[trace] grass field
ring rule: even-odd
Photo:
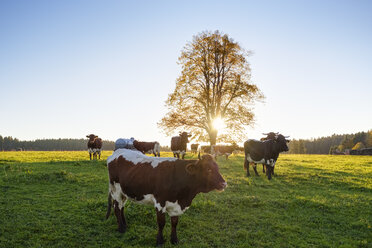
[[[218,158],[219,169],[229,184],[224,192],[213,192],[206,194],[199,194],[194,200],[189,210],[180,217],[178,228],[179,247],[372,247],[372,157],[362,156],[294,155],[281,155],[277,163],[276,174],[272,180],[268,181],[261,172],[259,177],[245,177],[242,155],[235,155],[227,161],[222,157]],[[154,247],[156,240],[157,227],[154,207],[127,203],[126,210],[128,228],[125,234],[118,233],[116,221],[113,213],[107,221],[104,219],[107,203],[108,180],[105,160],[112,152],[104,151],[102,161],[88,161],[88,152],[0,152],[0,247]],[[166,242],[165,247],[175,247],[170,244],[170,224],[167,216],[167,224],[164,231]]]

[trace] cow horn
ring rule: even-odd
[[[264,135],[268,135],[268,133],[261,133]]]
[[[289,138],[291,136],[284,136],[285,138]]]

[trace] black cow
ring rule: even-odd
[[[174,155],[174,157],[180,158],[180,153],[182,157],[182,158],[183,160],[186,152],[187,144],[189,142],[188,138],[192,136],[186,132],[180,132],[179,136],[172,137],[171,142],[171,149]]]
[[[258,177],[258,174],[256,168],[256,164],[258,163],[266,165],[266,174],[269,180],[271,179],[273,169],[280,152],[288,151],[288,147],[287,144],[290,140],[286,140],[286,137],[280,134],[276,136],[275,140],[258,141],[256,140],[247,140],[244,144],[245,159],[244,163],[244,167],[247,171],[247,176],[250,176],[249,169],[249,163],[254,163],[253,169]]]

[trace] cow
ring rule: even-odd
[[[178,241],[176,229],[178,221],[178,217],[184,213],[190,206],[193,199],[198,193],[207,193],[213,190],[223,191],[227,184],[221,175],[217,164],[213,158],[209,155],[205,155],[199,160],[182,160],[175,158],[170,158],[148,157],[138,151],[126,149],[117,149],[107,160],[107,164],[109,179],[108,208],[107,207],[106,220],[109,216],[113,205],[118,225],[118,231],[122,233],[126,232],[127,226],[124,211],[124,205],[127,200],[142,204],[149,204],[155,207],[157,218],[158,229],[156,245],[164,245],[163,230],[165,223],[165,212],[171,217],[171,243],[177,245]]]
[[[199,146],[199,144],[191,144],[191,152],[193,153],[197,153]]]
[[[143,154],[148,153],[153,153],[156,158],[156,156],[160,157],[160,146],[159,142],[143,142],[135,140],[133,142],[134,148],[143,153]]]
[[[92,160],[92,156],[93,154],[93,158],[97,159],[97,153],[100,160],[102,146],[103,144],[102,139],[97,136],[93,134],[90,134],[85,137],[89,138],[88,143],[87,143],[90,160]]]
[[[180,153],[182,157],[182,158],[183,160],[186,152],[187,144],[189,142],[188,138],[192,136],[186,132],[180,132],[179,135],[171,138],[171,149],[173,153],[174,157],[180,158]]]
[[[280,152],[288,151],[288,147],[287,145],[288,141],[284,135],[278,134],[274,140],[256,141],[258,140],[247,140],[244,144],[244,150],[245,154],[244,167],[247,171],[247,176],[250,176],[249,169],[249,164],[252,163],[254,164],[253,167],[256,175],[258,175],[256,168],[256,164],[258,163],[266,165],[266,174],[269,180],[271,179],[273,169]]]
[[[224,155],[226,158],[227,161],[229,155],[230,156],[234,151],[238,150],[239,147],[235,144],[229,146],[227,145],[216,145],[212,146],[211,153],[216,157],[220,155]]]

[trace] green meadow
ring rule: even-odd
[[[217,159],[221,173],[228,182],[228,186],[224,192],[211,192],[207,194],[199,194],[185,214],[180,217],[178,227],[178,236],[180,243],[176,246],[170,245],[170,229],[169,216],[164,232],[166,243],[164,247],[372,247],[372,156],[290,155],[280,155],[273,179],[269,182],[262,172],[262,166],[258,166],[260,175],[247,178],[243,166],[244,155],[232,155],[227,162],[223,156]],[[0,247],[155,247],[157,230],[156,215],[153,207],[127,203],[125,211],[128,227],[126,234],[120,234],[117,230],[116,219],[112,212],[109,219],[105,220],[108,186],[108,178],[105,160],[112,152],[104,151],[101,161],[89,161],[88,152],[0,152]],[[170,156],[170,153],[162,153],[162,156]]]

